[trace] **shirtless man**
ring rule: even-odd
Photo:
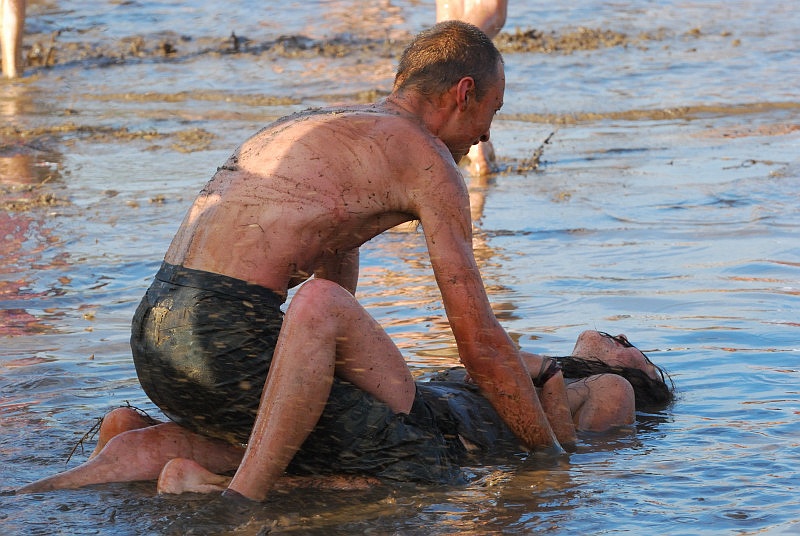
[[[505,23],[507,15],[507,0],[436,0],[436,22],[448,20],[460,20],[477,26],[492,39],[499,33]],[[469,165],[468,169],[473,176],[482,177],[495,172],[495,155],[492,143],[487,140],[479,143],[471,148],[468,153]]]
[[[564,387],[557,364],[564,366],[571,425],[578,431],[600,432],[634,423],[634,410],[662,408],[673,400],[673,391],[670,379],[623,335],[612,336],[603,332],[587,331],[580,333],[571,356],[553,358],[527,353],[521,355],[544,401],[552,400],[552,392]],[[500,419],[494,409],[467,378],[464,369],[460,367],[436,374],[430,381],[417,381],[417,390],[432,412],[453,460],[461,465],[476,465],[507,459],[524,450],[517,438]],[[34,483],[16,491],[22,493],[76,487],[108,481],[116,476],[115,467],[133,460],[130,448],[149,450],[148,446],[125,440],[135,430],[150,427],[152,431],[175,426],[174,423],[160,423],[129,406],[112,410],[103,420],[99,430],[97,446],[86,463],[69,471]],[[207,492],[224,490],[231,482],[231,477],[212,473],[194,460],[175,457],[168,462],[158,478],[158,493]],[[276,488],[310,487],[330,489],[352,489],[368,487],[379,482],[369,477],[370,472],[342,475],[340,466],[330,467],[324,476],[312,477],[282,476],[275,484]],[[314,431],[317,437],[336,433],[335,428],[342,423],[334,419],[325,425],[326,429]],[[346,418],[343,424],[350,425],[355,421]],[[381,457],[391,456],[390,452],[380,452]]]
[[[2,75],[7,78],[17,78],[21,73],[21,54],[26,5],[26,0],[0,0],[0,49],[2,53]]]
[[[450,20],[418,35],[403,53],[391,95],[375,105],[310,111],[279,120],[250,138],[221,166],[193,204],[167,252],[164,263],[134,316],[131,344],[142,388],[173,422],[120,434],[106,448],[131,453],[128,461],[105,464],[93,476],[95,482],[157,479],[172,458],[190,459],[213,473],[236,472],[225,493],[263,501],[303,445],[306,459],[334,460],[336,464],[387,448],[381,441],[413,435],[413,452],[392,455],[441,481],[449,476],[446,448],[399,349],[355,298],[359,245],[402,222],[418,220],[424,232],[431,262],[461,359],[472,380],[521,442],[530,450],[563,453],[557,434],[565,444],[574,441],[565,387],[558,372],[544,412],[522,354],[494,316],[473,255],[468,193],[457,163],[474,143],[488,140],[492,118],[504,101],[503,60],[489,38],[473,25]],[[307,439],[329,404],[342,406],[341,414],[379,415],[380,427],[348,437]],[[280,308],[290,288],[302,282],[283,317]],[[555,433],[549,422],[561,425]]]

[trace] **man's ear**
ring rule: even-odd
[[[465,77],[458,81],[456,88],[456,96],[458,108],[462,112],[466,110],[470,100],[475,99],[475,83],[473,77]]]

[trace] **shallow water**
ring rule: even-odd
[[[798,244],[800,185],[800,17],[793,2],[581,2],[579,6],[535,1],[511,3],[506,33],[535,29],[551,36],[575,35],[580,27],[624,34],[624,44],[583,50],[506,52],[508,91],[492,135],[504,170],[486,185],[472,184],[478,256],[498,316],[522,346],[531,351],[565,354],[584,328],[624,333],[673,374],[679,401],[658,415],[638,415],[636,433],[583,438],[577,453],[558,463],[531,460],[475,469],[476,482],[463,488],[391,488],[362,493],[299,493],[276,497],[226,527],[239,534],[256,534],[267,525],[274,533],[479,534],[522,533],[799,534],[800,424],[800,248]],[[191,199],[237,144],[270,120],[303,107],[375,97],[389,90],[396,56],[407,38],[433,20],[432,1],[316,1],[283,3],[283,10],[250,2],[84,2],[47,0],[30,4],[25,51],[55,49],[52,67],[30,67],[22,80],[0,83],[0,420],[1,488],[14,487],[82,462],[93,445],[69,453],[99,415],[126,401],[157,414],[138,386],[128,349],[129,321]],[[391,232],[364,247],[359,296],[397,341],[418,375],[455,363],[455,352],[419,234]],[[150,483],[0,498],[0,520],[5,534],[160,534],[172,522],[189,527],[223,521],[186,519],[214,505],[208,497],[157,497]],[[539,169],[525,165],[541,147]],[[236,54],[229,36],[235,32],[241,42]]]

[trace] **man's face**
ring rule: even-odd
[[[489,141],[491,123],[498,110],[502,107],[505,84],[504,69],[502,63],[498,63],[498,77],[496,83],[489,87],[481,100],[477,100],[474,95],[474,91],[469,94],[464,111],[459,114],[452,134],[446,142],[457,162],[469,151],[471,146],[483,141]]]

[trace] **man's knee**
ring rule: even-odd
[[[328,316],[339,307],[341,307],[343,301],[355,301],[354,297],[345,289],[336,283],[325,279],[311,279],[302,285],[293,298],[286,313],[296,317],[312,318],[322,314]]]

